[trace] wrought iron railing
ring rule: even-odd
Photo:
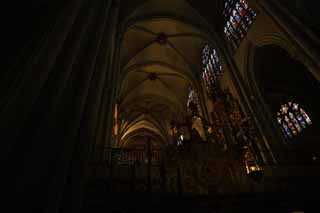
[[[152,164],[159,164],[163,161],[162,150],[160,149],[152,149],[149,154],[148,150],[144,149],[140,149],[120,148],[116,148],[104,147],[96,150],[93,157],[91,159],[91,163],[111,165],[112,164],[131,164],[135,163],[146,164],[150,161],[147,160],[150,159]]]

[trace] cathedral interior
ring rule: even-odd
[[[8,207],[11,211],[56,213],[77,212],[112,212],[116,213],[171,212],[199,213],[272,212],[286,213],[319,212],[320,165],[320,16],[316,0],[75,0],[61,0],[49,1],[34,0],[21,2],[13,1],[2,7],[6,17],[3,30],[2,51],[5,55],[0,76],[0,116],[2,177],[1,188],[4,196],[2,208]]]

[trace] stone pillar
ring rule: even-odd
[[[163,192],[167,192],[167,187],[166,189],[167,183],[167,171],[166,164],[167,160],[166,157],[165,150],[161,150],[160,166],[159,171],[160,169],[160,177],[161,181],[160,183],[161,191]]]
[[[220,37],[214,37],[222,45],[220,48],[220,54],[224,60],[224,63],[229,67],[230,77],[235,89],[238,96],[239,103],[245,115],[250,117],[254,123],[254,124],[259,132],[259,134],[263,139],[260,144],[256,145],[262,150],[259,150],[261,154],[265,154],[265,162],[271,162],[276,163],[276,159],[273,156],[272,150],[265,147],[269,147],[268,142],[264,136],[264,132],[262,127],[259,121],[259,118],[250,98],[250,91],[241,75],[238,67],[233,57],[233,54],[229,48],[225,40]],[[262,153],[263,150],[266,150],[267,152]]]
[[[136,171],[136,164],[135,162],[131,165],[130,166],[131,177],[130,190],[131,192],[135,192],[136,186],[136,174],[135,169]]]
[[[64,8],[50,32],[41,41],[40,46],[26,64],[21,65],[19,75],[7,80],[14,83],[7,88],[6,95],[0,98],[0,130],[5,142],[1,149],[1,157],[5,163],[3,173],[6,180],[2,182],[3,188],[8,190],[8,195],[14,203],[11,207],[11,211],[15,211],[14,208],[20,208],[26,211],[30,210],[37,212],[79,211],[82,194],[82,187],[83,165],[87,158],[88,147],[96,140],[94,136],[96,130],[101,124],[98,119],[108,114],[101,115],[101,109],[110,110],[114,93],[104,91],[111,86],[107,84],[112,81],[110,59],[113,53],[110,47],[112,38],[116,30],[110,17],[116,18],[116,14],[110,15],[113,0],[67,0]],[[103,117],[105,129],[107,118]],[[107,98],[109,102],[102,104]],[[62,209],[61,202],[65,199]]]
[[[176,169],[177,173],[177,181],[176,179],[177,183],[176,181],[177,188],[177,192],[178,196],[182,196],[183,191],[182,182],[182,177],[180,165],[179,163]]]
[[[151,175],[152,169],[152,149],[151,138],[147,138],[147,157],[148,161],[147,166],[147,182],[148,192],[151,193],[152,191],[152,173]]]
[[[115,65],[113,58],[115,51],[115,39],[117,31],[117,26],[119,5],[115,2],[111,0],[107,1],[100,1],[95,1],[97,9],[96,14],[96,19],[92,27],[92,34],[91,39],[94,51],[92,51],[94,61],[92,64],[93,74],[91,78],[92,83],[89,87],[87,101],[84,110],[78,138],[78,142],[73,157],[71,168],[69,171],[68,184],[66,188],[68,191],[64,193],[63,212],[80,212],[84,197],[85,186],[91,158],[90,154],[97,155],[103,155],[102,163],[106,163],[106,155],[111,154],[103,148],[106,141],[110,141],[110,135],[106,134],[108,131],[111,132],[111,126],[109,125],[112,121],[111,113],[113,108],[113,104],[115,97],[112,90],[115,85],[109,82],[115,82],[113,74],[109,71],[114,69]],[[112,183],[106,182],[107,185]],[[110,189],[111,185],[106,188]],[[109,113],[104,112],[109,111]]]

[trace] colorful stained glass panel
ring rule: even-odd
[[[307,126],[312,124],[312,122],[310,118],[303,108],[301,108],[300,105],[294,102],[289,102],[286,104],[282,104],[278,113],[277,114],[277,121],[280,126],[281,130],[285,137],[286,138],[291,138],[293,134],[295,136],[302,132]]]

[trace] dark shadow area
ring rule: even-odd
[[[276,122],[276,116],[280,109],[281,104],[285,104],[291,101],[297,102],[308,114],[311,119],[313,124],[305,129],[298,135],[291,139],[286,139],[289,149],[293,149],[293,153],[292,158],[299,162],[312,163],[314,155],[317,155],[320,150],[319,138],[320,126],[320,119],[319,115],[320,103],[319,94],[320,90],[320,86],[316,79],[311,74],[307,68],[301,63],[295,60],[284,50],[277,46],[272,45],[268,45],[256,49],[254,61],[254,68],[255,76],[259,88],[274,117],[274,122]]]
[[[156,212],[154,213],[166,212],[205,213],[209,212],[218,213],[231,212],[235,213],[246,212],[259,212],[264,213],[271,212],[278,213],[282,212],[289,213],[295,211],[315,212],[312,210],[316,207],[317,199],[310,196],[304,197],[304,199],[302,194],[292,193],[277,193],[253,194],[247,193],[228,195],[195,196],[191,195],[186,195],[178,196],[174,194],[144,193],[131,193],[127,192],[121,193],[112,193],[104,191],[100,189],[100,196],[87,197],[81,212],[84,213],[89,212],[93,213],[97,212],[110,212],[114,213],[119,212],[125,213],[138,212]]]
[[[281,0],[281,3],[286,7],[287,7],[290,12],[304,24],[308,26],[315,33],[319,35],[320,27],[320,20],[319,5],[319,1],[317,0],[310,0],[306,1],[302,0]]]
[[[9,68],[17,61],[17,57],[21,54],[24,48],[31,48],[39,41],[40,35],[49,30],[56,19],[63,6],[65,5],[66,1],[58,0],[48,0],[44,1],[40,0],[22,1],[12,0],[14,1],[5,1],[1,6],[2,12],[5,18],[3,20],[2,33],[1,49],[2,53],[5,57],[1,68],[5,70]],[[0,73],[0,78],[2,77]]]

